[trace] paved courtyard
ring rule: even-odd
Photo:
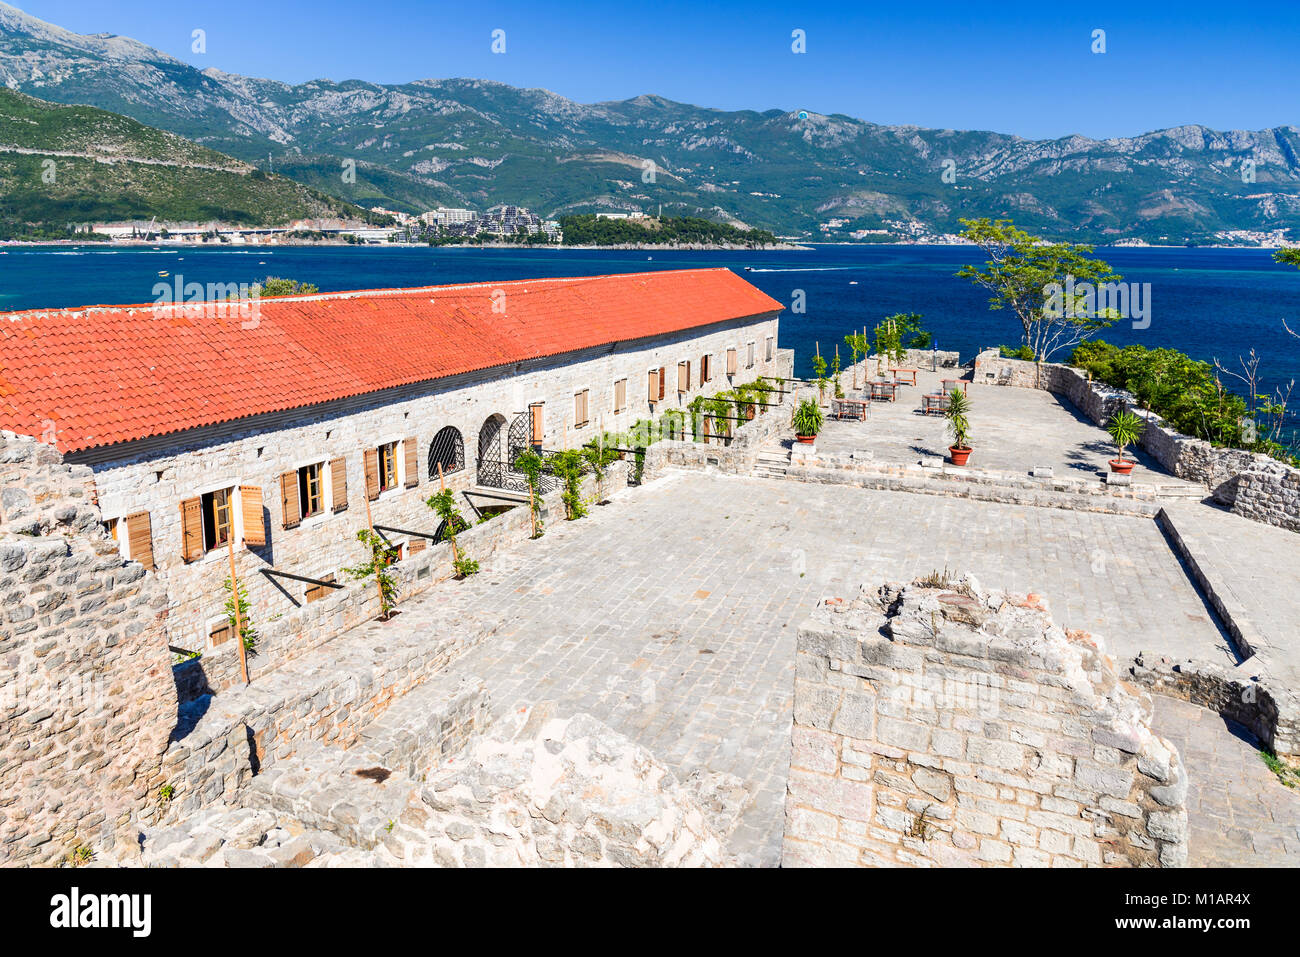
[[[1032,467],[1051,466],[1056,477],[1093,479],[1110,470],[1107,461],[1116,455],[1108,434],[1063,399],[1046,391],[968,383],[972,446],[971,467],[1026,475]],[[939,373],[920,371],[916,386],[902,385],[895,402],[873,401],[866,422],[829,420],[817,441],[818,448],[830,452],[846,453],[869,448],[875,461],[893,464],[914,464],[924,457],[947,457],[950,443],[943,416],[922,414],[922,395],[942,391],[941,378],[960,375],[956,370]],[[1126,458],[1135,458],[1138,463],[1132,473],[1134,481],[1191,488],[1192,484],[1169,475],[1143,451],[1126,450]],[[862,382],[857,393],[852,390],[852,377],[843,376],[843,388],[849,397],[860,397]]]
[[[1045,595],[1058,622],[1101,634],[1116,653],[1128,656],[1147,649],[1185,657],[1231,661],[1228,642],[1154,523],[1144,519],[851,488],[682,472],[628,492],[579,523],[553,522],[543,538],[508,551],[467,582],[446,584],[403,606],[402,628],[441,628],[465,615],[497,624],[497,633],[456,661],[453,670],[485,678],[496,714],[550,699],[569,712],[587,711],[643,744],[681,775],[700,767],[737,774],[756,797],[731,845],[751,863],[777,864],[780,855],[796,628],[821,597],[847,593],[864,580],[906,579],[944,569],[974,573],[985,586]]]

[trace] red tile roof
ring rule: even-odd
[[[287,409],[591,347],[691,329],[723,321],[780,311],[783,306],[725,268],[326,294],[261,300],[254,311],[217,316],[212,306],[177,307],[172,315],[152,304],[34,311],[0,315],[0,428],[39,437],[53,431],[60,451],[77,451]]]

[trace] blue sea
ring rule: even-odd
[[[1008,311],[989,311],[985,294],[952,274],[963,264],[981,260],[973,247],[816,245],[809,249],[756,252],[364,247],[266,247],[232,248],[8,246],[0,257],[0,310],[153,301],[159,270],[189,282],[253,282],[272,274],[312,282],[325,291],[720,266],[731,268],[788,307],[801,295],[807,311],[782,314],[779,345],[797,350],[797,374],[808,375],[815,343],[828,355],[846,334],[899,311],[920,312],[939,349],[956,349],[967,359],[981,346],[1019,343],[1019,325]],[[1151,283],[1150,327],[1141,330],[1122,320],[1102,334],[1109,341],[1176,348],[1206,361],[1216,358],[1233,370],[1252,348],[1262,357],[1260,371],[1269,390],[1300,377],[1300,340],[1285,333],[1283,320],[1300,333],[1300,270],[1273,262],[1268,250],[1104,248],[1097,251],[1129,282]]]

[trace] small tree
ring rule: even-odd
[[[314,284],[293,279],[269,276],[255,286],[262,298],[295,295],[311,295],[319,292],[318,287]]]
[[[520,453],[515,460],[514,468],[525,475],[530,491],[530,505],[533,530],[532,539],[542,537],[544,525],[541,515],[541,495],[540,478],[544,468],[543,460],[535,451],[529,449]]]
[[[959,389],[954,389],[949,395],[948,407],[945,413],[947,430],[953,439],[953,447],[960,450],[970,450],[969,440],[970,426],[969,419],[970,403],[967,394]]]
[[[965,265],[954,275],[967,279],[991,292],[989,303],[991,310],[1012,309],[1022,326],[1022,344],[1029,347],[1038,361],[1048,361],[1054,352],[1077,344],[1094,332],[1112,324],[1119,317],[1114,309],[1089,307],[1088,288],[1097,296],[1116,288],[1120,278],[1106,262],[1090,257],[1094,247],[1067,243],[1049,243],[1013,226],[1009,219],[961,219],[965,228],[961,235],[976,244],[989,258],[984,266]]]
[[[252,655],[256,653],[256,643],[258,635],[249,615],[250,604],[248,600],[246,585],[241,581],[238,588],[238,619],[236,615],[236,598],[232,593],[231,579],[228,577],[223,580],[223,588],[226,593],[225,608],[232,633],[238,628],[246,653]]]
[[[841,367],[839,354],[837,345],[833,356],[831,376],[834,388],[834,396],[837,398],[844,398],[844,393],[840,379]]]
[[[561,480],[563,487],[561,498],[566,510],[566,519],[572,521],[587,515],[587,508],[581,497],[581,478],[587,468],[587,459],[580,450],[566,450],[557,453],[545,462],[547,470]]]
[[[477,561],[467,558],[460,552],[457,537],[459,533],[469,527],[467,522],[455,504],[454,494],[451,489],[444,488],[439,492],[426,499],[426,504],[441,518],[446,539],[450,542],[453,554],[453,567],[458,577],[464,578],[479,571],[479,565]]]
[[[613,450],[607,433],[603,433],[600,437],[591,439],[581,450],[597,481],[596,502],[604,502],[604,480],[607,466],[618,459],[619,452]]]
[[[1137,444],[1144,430],[1145,424],[1141,418],[1131,411],[1124,409],[1113,414],[1107,423],[1107,430],[1116,445],[1118,453],[1117,462],[1124,462],[1124,448]]]
[[[381,604],[381,619],[387,620],[396,604],[397,589],[396,580],[389,568],[396,558],[397,550],[372,529],[364,528],[358,531],[356,537],[368,550],[370,558],[364,563],[342,569],[352,581],[358,581],[373,577],[378,585]]]
[[[818,388],[820,400],[824,402],[827,382],[827,360],[819,354],[815,354],[812,360],[816,383]]]

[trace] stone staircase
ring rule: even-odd
[[[753,476],[763,478],[784,478],[790,465],[790,450],[780,445],[767,445],[759,450],[754,468]]]

